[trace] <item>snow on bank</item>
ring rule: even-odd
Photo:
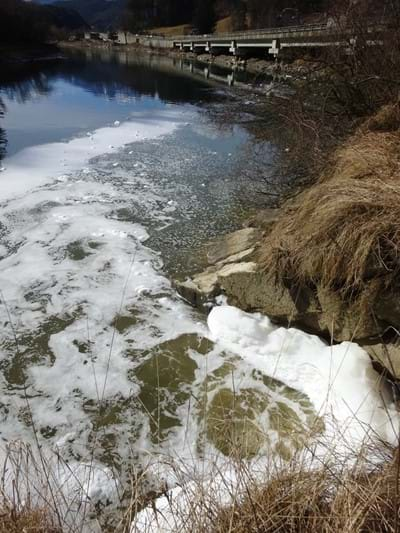
[[[379,375],[372,368],[368,354],[354,343],[345,342],[335,346],[328,346],[317,337],[292,328],[288,329],[274,326],[268,318],[260,314],[249,314],[231,306],[223,305],[212,310],[208,318],[209,336],[222,351],[234,353],[266,375],[270,376],[307,395],[312,402],[318,414],[324,418],[326,429],[326,439],[338,450],[338,443],[343,445],[343,453],[352,448],[355,452],[368,436],[396,444],[399,425],[399,414],[390,403],[390,394],[384,392]],[[178,485],[139,514],[132,526],[131,532],[162,533],[185,532],[190,530],[191,519],[214,506],[229,504],[233,497],[245,492],[233,466],[228,463],[224,466],[205,465],[202,479],[189,481],[184,487]],[[267,470],[265,461],[258,457],[251,465],[253,479],[265,480]],[[316,453],[327,453],[322,449]]]

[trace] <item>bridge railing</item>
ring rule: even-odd
[[[273,38],[284,35],[288,36],[290,35],[295,36],[302,33],[310,33],[319,34],[323,33],[330,34],[334,34],[338,32],[345,34],[354,32],[351,28],[341,27],[333,21],[325,23],[311,24],[295,26],[269,28],[236,32],[217,33],[198,35],[189,35],[173,36],[166,38],[170,41],[177,42],[200,42],[210,40],[216,41],[221,40],[257,39],[269,38]],[[391,25],[386,21],[372,21],[366,25],[369,32],[374,33],[387,29]]]
[[[178,41],[196,41],[210,39],[216,40],[221,39],[225,40],[228,39],[253,38],[258,36],[263,37],[268,37],[280,34],[293,34],[305,32],[315,32],[334,31],[334,28],[328,27],[326,23],[321,24],[310,24],[298,26],[280,27],[262,29],[234,32],[230,32],[195,35],[185,35],[169,37],[169,40]]]

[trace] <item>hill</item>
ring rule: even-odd
[[[60,30],[64,30],[68,31],[84,29],[88,26],[86,22],[78,12],[66,6],[57,6],[53,4],[46,5],[33,2],[27,2],[20,0],[9,0],[5,1],[0,1],[0,42],[5,43],[25,43],[30,42],[39,43],[43,43],[53,39],[60,35]]]
[[[65,9],[75,10],[89,25],[97,29],[102,30],[114,29],[117,28],[126,4],[126,0],[58,0],[52,4],[57,7],[61,7]]]

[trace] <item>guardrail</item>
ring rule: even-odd
[[[174,36],[170,38],[170,40],[179,41],[196,41],[206,39],[230,39],[251,38],[259,35],[267,37],[278,34],[292,34],[311,31],[315,32],[328,31],[332,31],[328,27],[326,23],[322,24],[311,24],[299,26],[289,26],[252,30],[237,32],[229,32],[208,34],[196,35],[190,35]]]
[[[192,42],[196,42],[210,40],[231,40],[263,38],[270,38],[279,35],[294,35],[304,33],[311,33],[319,34],[323,33],[330,34],[341,32],[345,34],[352,33],[352,28],[341,27],[333,22],[331,23],[325,23],[269,28],[245,31],[219,33],[196,35],[184,35],[167,37],[169,41]],[[369,32],[376,32],[381,31],[388,27],[388,24],[384,22],[372,22],[368,29]]]

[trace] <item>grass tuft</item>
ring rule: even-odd
[[[340,292],[344,295],[360,291],[372,280],[379,280],[385,288],[399,282],[400,262],[400,132],[373,132],[360,129],[352,139],[336,152],[333,164],[317,183],[286,205],[282,216],[264,242],[262,261],[263,268],[283,281],[289,279],[301,284],[317,284]]]
[[[0,533],[62,533],[61,529],[56,525],[50,514],[48,509],[37,509],[28,507],[17,510],[14,507],[4,506],[0,508]]]

